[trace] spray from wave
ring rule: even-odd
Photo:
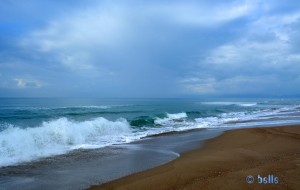
[[[139,139],[148,135],[161,133],[176,130],[174,125],[178,122],[183,125],[182,121],[187,118],[187,113],[181,113],[171,114],[167,113],[165,118],[157,118],[153,120],[155,124],[162,127],[146,131],[138,131],[133,128],[126,119],[120,118],[115,121],[111,121],[101,117],[92,120],[84,121],[74,121],[64,117],[46,122],[43,122],[39,127],[33,127],[23,128],[9,124],[6,124],[5,129],[0,132],[0,166],[6,166],[50,156],[52,156],[66,153],[72,150],[80,148],[99,148],[114,144],[127,143]]]
[[[241,126],[253,125],[253,123],[245,123],[241,125],[240,121],[245,120],[265,120],[274,117],[274,114],[285,122],[290,118],[290,112],[295,114],[299,112],[299,105],[285,108],[261,110],[248,112],[237,112],[221,113],[216,116],[202,117],[197,113],[200,117],[193,118],[189,117],[195,113],[188,114],[184,112],[178,113],[168,113],[156,115],[139,116],[134,118],[129,123],[126,119],[120,118],[113,121],[100,117],[93,119],[82,121],[76,121],[63,117],[43,123],[36,127],[22,127],[10,124],[0,125],[0,167],[12,165],[45,157],[63,154],[75,149],[82,148],[98,148],[114,144],[119,144],[131,142],[150,135],[174,131],[181,131],[198,128],[211,128],[232,126],[235,121],[236,127]],[[271,120],[272,123],[279,122],[275,120]]]
[[[119,119],[116,121],[110,121],[101,117],[93,120],[80,122],[71,121],[66,118],[62,118],[48,122],[44,122],[41,126],[33,128],[28,128],[24,129],[14,126],[9,127],[0,133],[0,153],[1,157],[0,162],[0,166],[11,165],[20,162],[28,161],[39,158],[54,155],[61,154],[80,147],[87,147],[90,145],[96,145],[97,147],[101,147],[117,143],[123,143],[130,142],[131,138],[128,138],[132,132],[129,123],[124,119]]]

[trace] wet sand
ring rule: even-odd
[[[127,144],[114,145],[102,148],[89,150],[83,149],[76,150],[66,154],[45,158],[14,166],[4,167],[0,168],[0,190],[20,189],[25,190],[61,190],[86,189],[93,184],[102,184],[111,181],[139,172],[162,165],[178,158],[179,154],[195,149],[208,139],[210,139],[222,134],[223,130],[215,129],[201,129],[197,130],[191,130],[187,132],[176,132],[145,138],[138,141]]]
[[[288,126],[264,128],[256,128],[232,130],[228,131],[216,138],[206,141],[204,146],[195,150],[182,154],[180,158],[158,167],[142,172],[130,175],[126,177],[98,186],[92,186],[91,189],[151,189],[155,190],[160,189],[254,189],[300,189],[300,125]],[[262,184],[258,182],[258,174],[261,178],[270,176],[268,184]],[[254,182],[250,184],[246,182],[246,177],[250,175],[254,176]],[[270,179],[278,176],[278,183]]]

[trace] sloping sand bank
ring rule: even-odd
[[[241,129],[228,131],[216,138],[207,141],[203,147],[196,150],[185,153],[179,158],[169,163],[140,173],[135,174],[98,186],[92,186],[91,189],[126,189],[130,190],[139,189],[151,189],[155,190],[162,189],[257,189],[300,189],[300,125],[296,126],[288,126],[264,128]],[[246,177],[250,175],[253,176],[254,182],[251,184],[247,183]],[[267,183],[259,183],[264,176]],[[275,176],[279,182],[275,184]]]

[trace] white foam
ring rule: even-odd
[[[0,166],[12,165],[21,162],[33,160],[38,158],[61,154],[77,148],[82,148],[103,147],[112,144],[128,142],[133,138],[125,138],[131,135],[132,132],[129,123],[124,119],[120,119],[116,121],[110,121],[101,117],[93,120],[80,122],[71,121],[66,118],[62,118],[48,122],[44,122],[40,127],[22,129],[14,126],[6,129],[0,133]]]
[[[100,106],[82,106],[70,107],[72,108],[86,108],[89,109],[87,108],[96,109],[108,109],[113,107],[108,105],[107,105],[104,105]],[[69,107],[65,107],[68,108],[69,108]]]
[[[164,118],[159,118],[155,119],[154,123],[159,125],[163,125],[170,124],[170,122],[186,119],[184,118],[187,118],[187,114],[183,112],[182,113],[168,114],[170,113],[165,114],[168,116]]]
[[[256,103],[239,103],[241,104],[236,104],[238,105],[247,107],[256,106],[258,104]]]
[[[215,105],[235,105],[247,107],[255,106],[258,104],[255,102],[202,102],[202,104]]]
[[[0,132],[0,167],[11,165],[44,157],[66,153],[71,150],[83,148],[84,149],[90,149],[102,147],[114,144],[121,144],[131,142],[147,136],[157,134],[174,131],[183,131],[191,129],[200,128],[238,127],[253,126],[254,122],[248,122],[233,124],[228,122],[253,120],[254,121],[273,117],[274,115],[283,111],[300,111],[291,106],[274,110],[268,109],[251,112],[234,112],[221,114],[215,117],[197,118],[193,120],[188,120],[186,112],[171,114],[167,113],[165,118],[156,118],[154,122],[157,126],[153,127],[147,127],[139,129],[133,129],[125,119],[119,119],[115,121],[110,121],[101,117],[92,120],[84,121],[73,121],[66,118],[62,118],[42,123],[39,127],[23,129],[10,124],[6,124],[3,131]],[[268,124],[276,122],[286,122],[284,121],[263,121],[258,124]]]
[[[195,119],[196,123],[198,123],[202,124],[204,128],[227,127],[245,127],[258,125],[256,123],[260,125],[269,125],[281,123],[281,124],[288,123],[293,123],[298,122],[299,124],[299,121],[291,121],[290,115],[285,115],[278,117],[277,115],[277,117],[282,119],[282,118],[286,119],[280,121],[275,119],[267,121],[266,119],[270,119],[274,118],[274,114],[275,115],[282,112],[283,111],[290,111],[294,113],[298,112],[299,111],[295,110],[296,106],[287,106],[275,110],[271,109],[268,109],[250,112],[249,113],[245,112],[233,112],[220,114],[218,117],[197,118]],[[233,123],[236,121],[240,121],[242,122]],[[294,117],[297,118],[298,116]]]

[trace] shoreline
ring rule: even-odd
[[[190,130],[187,132],[180,132],[165,134],[142,139],[131,143],[114,145],[98,149],[82,150],[77,150],[68,154],[60,155],[46,158],[14,166],[9,166],[0,168],[0,189],[42,189],[46,190],[59,189],[85,189],[94,184],[101,184],[118,179],[126,176],[162,165],[176,159],[181,153],[189,151],[201,146],[204,141],[208,139],[213,138],[221,134],[222,130],[215,129],[213,130]],[[140,159],[144,162],[139,162]]]
[[[179,158],[160,166],[124,177],[104,184],[91,186],[90,189],[259,189],[263,188],[270,189],[295,189],[300,186],[300,182],[299,178],[300,174],[300,125],[289,125],[287,126],[265,127],[257,128],[235,129],[226,131],[218,137],[205,141],[203,146],[191,151],[182,154]],[[265,177],[271,175],[278,178],[278,184],[270,181],[266,184],[258,183],[259,177]],[[254,183],[249,185],[246,181],[246,177],[250,175],[254,177]]]

